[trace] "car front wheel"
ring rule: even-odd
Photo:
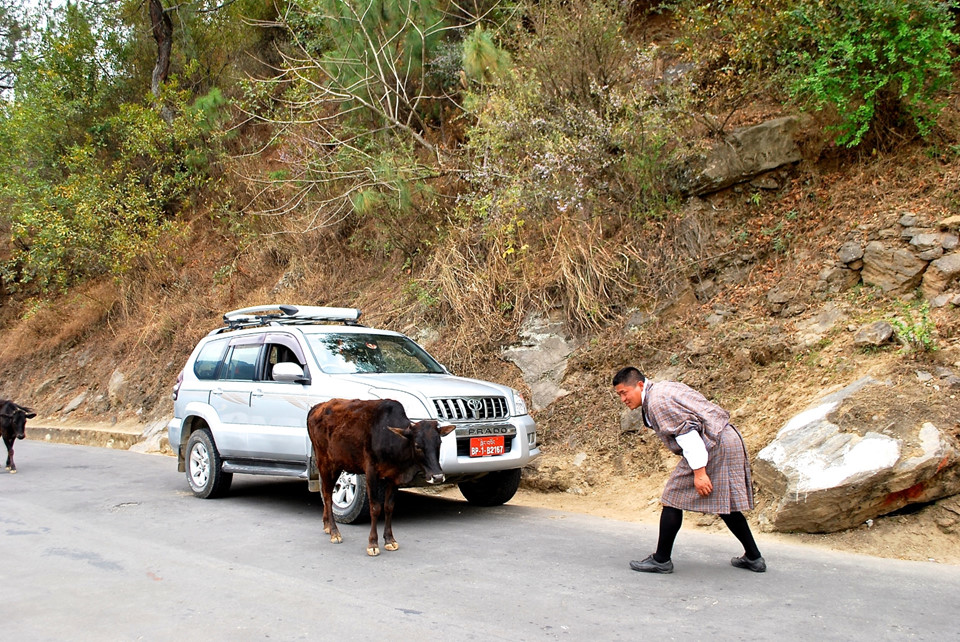
[[[186,476],[191,489],[195,496],[202,498],[213,498],[221,496],[227,492],[231,484],[233,475],[222,471],[222,460],[211,435],[207,429],[201,429],[192,433],[188,439],[187,446]]]
[[[481,506],[494,506],[501,505],[512,499],[519,487],[521,476],[521,468],[491,472],[476,480],[460,482],[458,486],[461,493],[470,504]]]
[[[349,524],[361,521],[369,517],[369,503],[365,475],[342,472],[334,484],[333,493],[332,512],[336,521],[340,523]]]

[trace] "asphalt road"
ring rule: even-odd
[[[630,571],[626,563],[650,552],[657,536],[654,527],[554,511],[511,506],[484,509],[442,498],[402,492],[394,527],[401,550],[370,559],[365,553],[367,525],[341,526],[344,544],[334,546],[322,532],[320,496],[307,492],[304,482],[237,476],[230,497],[204,501],[192,497],[172,458],[89,447],[26,441],[17,443],[18,474],[0,474],[0,637],[9,640],[347,640],[359,638],[461,640],[809,639],[960,640],[960,567],[845,555],[759,540],[770,570],[762,575],[730,567],[729,558],[741,552],[732,536],[681,531],[674,554],[674,575],[647,575]]]

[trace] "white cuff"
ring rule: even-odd
[[[708,461],[708,456],[706,448],[701,436],[696,430],[692,430],[676,437],[676,441],[680,446],[686,459],[691,469],[696,470],[705,466]]]

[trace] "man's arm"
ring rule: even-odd
[[[712,483],[707,474],[705,468],[708,461],[708,456],[705,445],[699,433],[695,429],[675,437],[683,452],[683,454],[694,473],[694,485],[699,495],[708,496],[713,490]]]

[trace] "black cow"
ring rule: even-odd
[[[341,471],[366,475],[371,522],[367,553],[371,556],[380,555],[377,522],[381,512],[385,508],[384,548],[389,551],[397,551],[398,545],[392,534],[392,516],[396,487],[409,485],[419,472],[423,472],[427,483],[441,483],[446,479],[439,465],[440,438],[455,429],[452,425],[440,427],[437,421],[425,420],[413,423],[407,417],[401,404],[392,400],[354,400],[335,399],[315,405],[308,413],[307,426],[319,472],[323,502],[323,527],[333,543],[342,543],[342,538],[332,513],[332,493],[334,485]],[[379,486],[382,481],[384,490],[382,504],[380,499]]]
[[[17,472],[14,460],[14,443],[16,439],[23,439],[25,435],[25,427],[26,419],[35,417],[36,413],[29,408],[21,406],[11,401],[5,400],[0,400],[0,429],[3,441],[7,449],[6,469],[12,474]]]

